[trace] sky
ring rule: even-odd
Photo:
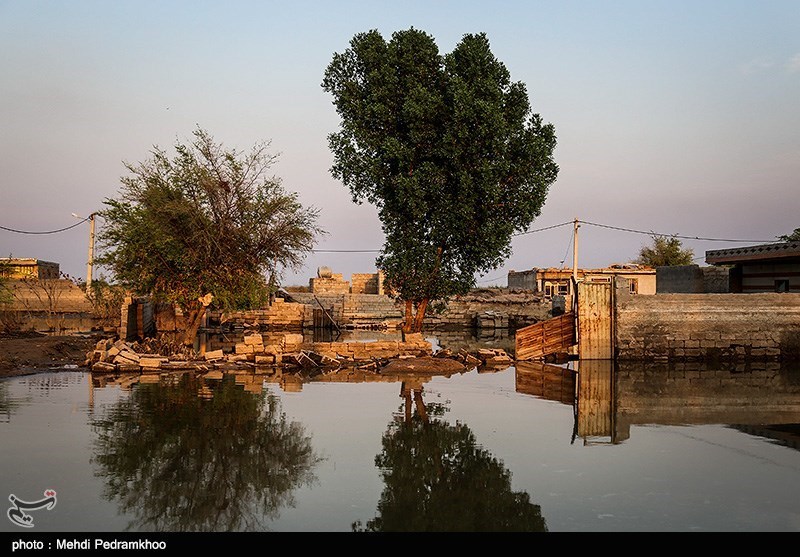
[[[465,34],[485,32],[495,56],[507,66],[513,80],[526,84],[533,111],[554,126],[558,142],[554,155],[560,170],[538,218],[512,242],[512,256],[500,267],[477,278],[478,286],[505,286],[508,271],[573,265],[573,221],[578,218],[577,253],[579,267],[594,268],[633,261],[654,234],[677,235],[703,266],[705,251],[771,242],[800,226],[800,2],[796,0],[414,1],[358,1],[0,0],[0,256],[27,257],[58,262],[64,274],[86,278],[90,223],[80,221],[119,195],[125,164],[147,160],[155,146],[169,150],[177,141],[186,142],[200,126],[226,147],[243,151],[264,140],[279,158],[272,170],[288,191],[296,192],[302,205],[319,209],[319,226],[326,231],[300,269],[283,269],[282,285],[306,285],[322,265],[344,275],[375,272],[375,258],[384,240],[374,205],[354,203],[347,188],[331,176],[327,135],[338,130],[339,118],[320,81],[334,54],[345,50],[354,34],[376,29],[389,41],[393,32],[414,27],[432,35],[442,53],[450,52]],[[108,272],[94,268],[95,280]]]

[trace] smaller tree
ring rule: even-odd
[[[269,143],[256,144],[248,154],[224,149],[204,130],[196,129],[192,143],[176,143],[174,159],[160,148],[154,148],[151,159],[139,164],[124,164],[130,175],[122,178],[121,198],[106,200],[107,209],[99,213],[105,224],[99,236],[100,254],[98,263],[110,269],[119,284],[140,295],[152,295],[156,301],[178,304],[186,319],[185,344],[191,345],[209,303],[223,309],[254,307],[268,299],[267,275],[274,272],[278,264],[286,268],[297,268],[313,246],[317,234],[323,232],[316,226],[317,210],[302,207],[295,194],[286,192],[279,179],[266,174],[278,157],[268,152]]]
[[[784,242],[800,241],[800,228],[796,228],[791,234],[778,236],[778,239]]]
[[[12,301],[13,297],[8,286],[9,281],[9,277],[11,274],[11,265],[4,261],[0,261],[0,305],[6,304]]]
[[[651,246],[643,246],[639,252],[639,256],[634,262],[638,264],[653,267],[688,265],[692,264],[694,256],[693,250],[688,248],[684,249],[680,240],[675,236],[667,236],[652,234],[653,242]]]

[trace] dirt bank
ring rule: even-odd
[[[38,333],[15,333],[0,335],[0,377],[6,377],[36,373],[53,368],[61,368],[69,366],[82,366],[85,361],[87,352],[93,349],[100,337],[87,335],[46,335]]]

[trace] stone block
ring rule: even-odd
[[[138,364],[139,359],[135,359],[127,357],[127,353],[119,353],[112,359],[112,363],[117,364]]]
[[[143,368],[160,368],[163,363],[168,362],[168,358],[162,357],[149,357],[145,356],[140,359],[138,363]]]
[[[119,372],[124,373],[138,373],[143,369],[137,364],[119,364],[117,367]]]
[[[250,354],[254,353],[254,349],[253,345],[249,344],[241,343],[236,343],[234,350],[235,354]]]
[[[117,366],[111,363],[105,362],[95,362],[91,368],[93,372],[113,372],[117,370]]]

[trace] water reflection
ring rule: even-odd
[[[0,440],[11,450],[1,453],[8,493],[41,493],[41,482],[57,480],[60,504],[36,527],[54,531],[103,529],[220,531],[269,529],[288,531],[633,531],[718,531],[799,530],[798,498],[800,399],[800,367],[752,363],[745,367],[707,368],[690,365],[621,365],[589,361],[560,365],[524,362],[502,369],[469,369],[448,373],[412,373],[407,369],[344,369],[297,373],[282,369],[196,373],[170,372],[147,375],[92,375],[81,372],[44,374],[0,381],[0,409],[10,414],[10,423],[0,422]]]
[[[32,397],[31,396],[23,397],[13,396],[8,389],[9,383],[6,381],[0,381],[0,423],[10,423],[12,415],[15,413],[20,406],[31,401]]]
[[[426,406],[423,399],[422,381],[410,379],[402,382],[401,393],[404,403],[401,409],[402,418],[391,422],[382,440],[383,451],[374,459],[386,486],[378,504],[378,515],[363,526],[360,521],[353,524],[354,531],[374,531],[436,532],[547,531],[546,524],[539,505],[532,504],[528,493],[511,491],[511,474],[498,459],[479,445],[472,430],[464,423],[449,424],[441,418],[447,410],[446,405],[437,403]]]
[[[632,425],[693,425],[724,424],[752,434],[770,438],[791,447],[800,448],[800,365],[761,362],[721,368],[696,364],[670,364],[618,363],[608,360],[586,360],[570,363],[569,367],[533,362],[516,362],[516,391],[574,406],[573,442],[580,437],[585,444],[601,443],[620,444],[629,439]]]
[[[127,529],[147,531],[233,531],[265,529],[265,524],[280,514],[281,509],[295,505],[293,491],[316,481],[312,470],[319,461],[301,424],[288,421],[281,411],[279,398],[273,396],[248,392],[236,384],[233,375],[212,382],[189,373],[162,379],[156,384],[141,384],[91,421],[96,434],[93,461],[105,485],[104,497],[117,501],[121,512],[134,517]]]

